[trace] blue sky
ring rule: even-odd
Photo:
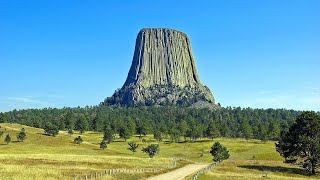
[[[113,1],[67,1],[63,0],[47,1],[19,1],[1,0],[0,8],[0,111],[9,111],[14,109],[96,105],[123,85],[131,64],[136,36],[139,30],[145,27],[164,27],[176,29],[188,34],[196,61],[199,76],[203,83],[209,87],[215,96],[216,102],[220,102],[223,106],[235,106],[259,108],[281,108],[320,111],[320,0],[306,0],[230,1]]]

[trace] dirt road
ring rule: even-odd
[[[199,170],[209,165],[207,164],[191,164],[183,167],[170,172],[166,173],[156,176],[152,177],[146,180],[181,180],[185,178],[187,176],[191,174],[195,173]]]

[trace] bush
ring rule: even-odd
[[[80,145],[83,141],[84,140],[80,137],[82,136],[78,136],[78,137],[74,139],[74,143],[79,144]]]
[[[147,147],[142,149],[142,153],[143,152],[148,154],[150,158],[153,158],[157,152],[158,154],[159,152],[159,145],[157,144],[152,144],[148,146]]]
[[[68,132],[69,136],[72,136],[74,133],[72,129],[69,129]]]
[[[22,141],[23,142],[26,136],[25,130],[23,127],[21,130],[17,135],[17,139],[18,141]]]
[[[5,140],[5,141],[7,144],[11,142],[11,138],[9,134],[7,134]]]
[[[45,134],[46,134],[50,136],[54,136],[58,135],[59,132],[58,127],[50,123],[47,123],[44,128]]]
[[[138,144],[134,141],[132,141],[128,143],[129,147],[128,149],[134,153],[135,151],[136,153],[136,151],[139,146],[139,144]]]
[[[220,162],[224,160],[229,158],[229,152],[226,147],[222,146],[219,142],[216,142],[211,148],[210,153],[211,153],[213,157],[213,161],[218,162]]]
[[[107,148],[107,142],[104,140],[102,140],[100,144],[100,149],[101,149],[105,150],[103,149]]]

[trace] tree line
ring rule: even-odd
[[[172,142],[189,141],[195,141],[200,138],[207,137],[211,138],[222,137],[236,137],[249,139],[252,138],[259,139],[263,141],[272,140],[278,140],[282,131],[287,132],[290,126],[294,123],[297,116],[301,113],[300,111],[281,109],[258,109],[234,107],[221,107],[215,110],[178,107],[154,107],[156,106],[146,107],[112,108],[107,106],[100,105],[98,106],[91,106],[71,108],[64,108],[60,109],[54,108],[15,110],[8,112],[0,113],[0,122],[16,123],[44,129],[47,134],[55,136],[59,130],[63,130],[72,131],[76,130],[82,133],[89,130],[93,131],[118,134],[126,140],[130,138],[133,134],[137,134],[141,137],[147,134],[153,134],[156,140],[160,140],[163,138],[169,138]]]

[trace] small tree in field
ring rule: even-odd
[[[152,158],[156,155],[155,154],[159,152],[159,145],[157,144],[152,144],[148,146],[147,147],[142,149],[142,153],[143,152],[148,154],[150,158]]]
[[[133,153],[137,151],[138,146],[139,148],[139,143],[138,145],[135,141],[132,141],[128,143],[129,147],[128,149],[133,152]]]
[[[229,158],[229,152],[226,147],[222,146],[219,142],[216,142],[211,148],[210,152],[212,155],[213,156],[213,160],[216,162],[220,162]]]
[[[153,135],[154,139],[155,139],[160,142],[161,140],[162,142],[162,136],[160,131],[158,130],[157,129],[154,133],[154,137]]]
[[[113,142],[114,138],[114,134],[111,128],[106,128],[104,132],[103,140],[107,141],[106,142],[106,143],[110,143]]]
[[[2,137],[4,133],[3,131],[0,131],[0,137]]]
[[[11,142],[11,138],[9,134],[7,134],[5,140],[5,141],[7,144]]]
[[[47,123],[44,128],[45,134],[49,135],[50,136],[54,136],[58,135],[59,131],[57,126],[51,123]]]
[[[23,127],[21,130],[17,135],[17,139],[18,141],[22,141],[23,142],[26,136],[25,130]]]
[[[127,126],[122,126],[121,128],[120,126],[119,132],[119,136],[125,140],[125,141],[131,137],[133,133]]]
[[[107,148],[107,142],[104,140],[102,140],[100,144],[100,149],[101,149],[105,150],[103,149]]]
[[[68,132],[69,136],[72,136],[74,133],[72,129],[69,129]]]
[[[82,136],[78,136],[78,137],[74,139],[74,143],[79,144],[80,145],[83,141],[84,140],[80,137]]]
[[[285,158],[287,163],[302,163],[303,168],[304,168],[312,175],[316,174],[316,168],[320,166],[320,116],[312,111],[306,111],[297,117],[295,124],[290,127],[288,132],[282,134],[278,143],[276,143],[276,150]]]

